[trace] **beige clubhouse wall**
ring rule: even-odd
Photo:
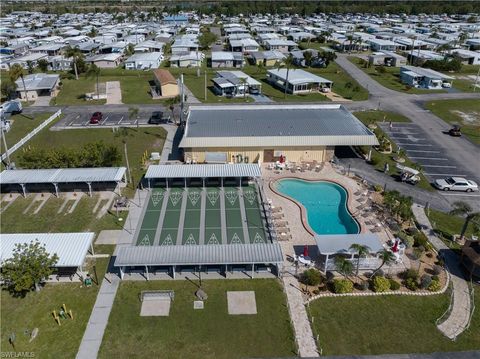
[[[243,159],[248,156],[248,162],[251,163],[266,162],[264,158],[264,150],[272,150],[271,146],[270,148],[194,148],[184,148],[185,161],[193,160],[199,163],[205,162],[205,152],[214,152],[227,153],[227,160],[230,162],[236,162],[237,155],[241,155]],[[311,147],[303,147],[287,148],[277,147],[272,149],[276,152],[280,151],[287,161],[294,162],[299,162],[303,161],[307,162],[312,161],[316,161],[320,162],[329,161],[333,156],[333,147],[317,146],[313,146]]]

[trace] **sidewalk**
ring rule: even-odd
[[[445,321],[436,326],[446,337],[453,340],[465,330],[469,322],[471,307],[471,299],[468,284],[463,275],[457,255],[444,244],[439,238],[435,236],[433,229],[424,211],[424,207],[415,204],[411,207],[417,221],[430,242],[445,260],[446,268],[451,273],[451,281],[453,285],[453,305],[449,314]]]

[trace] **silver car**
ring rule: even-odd
[[[435,187],[441,190],[446,191],[460,191],[471,192],[479,190],[477,183],[460,177],[449,177],[444,179],[439,179],[434,182]]]

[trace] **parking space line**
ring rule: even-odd
[[[388,133],[392,136],[399,134],[397,135],[421,135],[421,133],[411,132],[394,131]]]
[[[108,116],[107,115],[103,121],[102,121],[101,125],[102,125],[108,120]]]
[[[411,159],[418,159],[435,160],[443,161],[447,161],[450,159],[444,158],[438,158],[426,157],[422,157],[410,156]]]
[[[117,125],[119,125],[122,121],[124,117],[123,115],[119,121],[118,121]]]
[[[424,144],[408,143],[398,143],[398,142],[395,144],[399,145],[403,145],[420,146],[427,147],[431,147],[434,145],[428,144]]]
[[[444,165],[423,165],[422,163],[422,167],[431,167],[446,168],[457,168],[456,166]]]
[[[407,148],[407,152],[414,152],[429,153],[440,153],[440,151],[423,150],[408,150]]]
[[[443,176],[460,177],[464,177],[467,175],[463,174],[457,174],[451,175],[453,174],[437,173],[424,173],[425,175],[434,176]]]
[[[89,123],[90,119],[86,119],[88,120],[83,124],[83,126],[87,126]]]

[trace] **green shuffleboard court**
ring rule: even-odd
[[[153,189],[143,216],[136,241],[136,245],[201,245],[257,243],[267,243],[267,236],[256,186],[248,186],[241,189],[234,187],[227,187],[223,188],[209,187],[205,188],[199,187],[162,189],[158,188]]]

